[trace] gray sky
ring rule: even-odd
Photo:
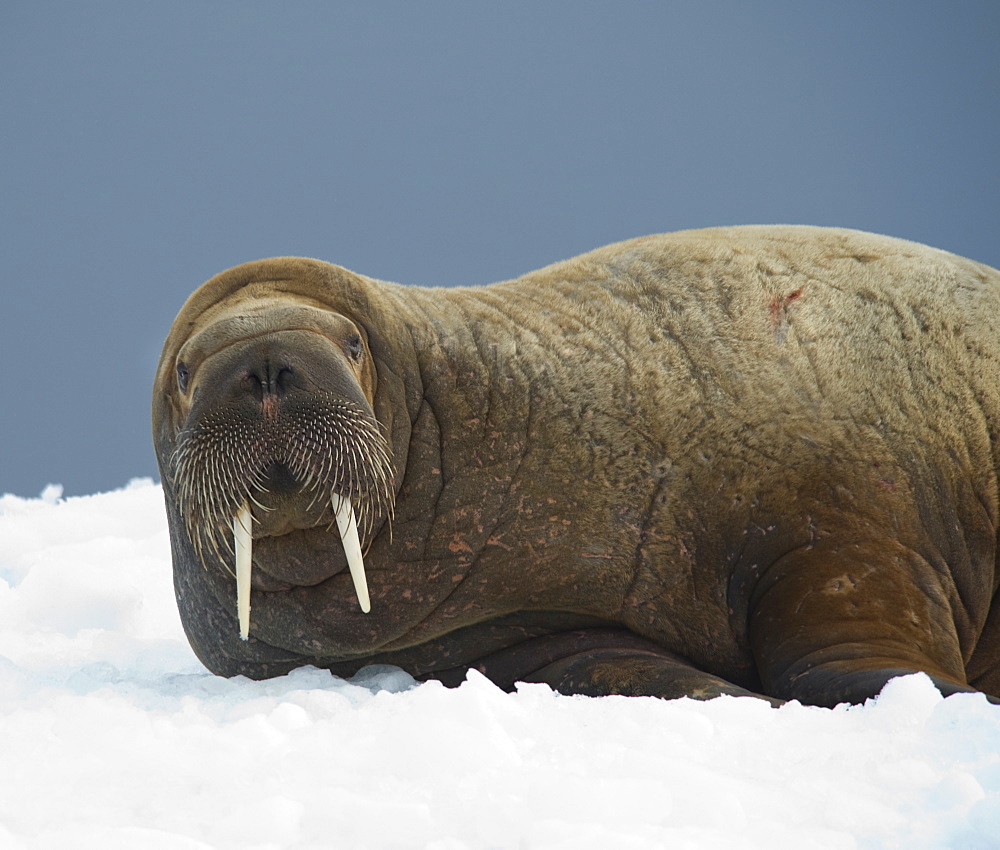
[[[1000,267],[1000,2],[936,2],[502,2],[51,2],[7,0],[0,4],[0,357],[7,374],[0,400],[0,491],[34,497],[49,482],[65,484],[67,496],[112,489],[139,475],[158,477],[149,434],[150,385],[163,338],[185,298],[205,279],[239,262],[282,253],[318,257],[375,277],[417,284],[468,284],[503,279],[619,239],[682,228],[745,223],[804,223],[849,226],[914,239]]]

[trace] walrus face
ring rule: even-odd
[[[205,567],[215,560],[236,573],[241,638],[248,637],[251,563],[254,539],[279,537],[322,524],[337,524],[362,610],[370,610],[360,540],[368,538],[376,520],[392,512],[392,469],[388,445],[372,410],[375,376],[366,341],[358,327],[344,316],[309,306],[255,302],[251,309],[213,323],[190,338],[176,356],[176,396],[183,419],[170,465],[180,510],[189,537]]]

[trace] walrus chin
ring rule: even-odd
[[[249,639],[253,538],[274,537],[325,523],[329,527],[336,523],[361,610],[367,614],[371,608],[360,538],[368,538],[378,517],[391,517],[393,501],[391,485],[392,471],[388,445],[374,416],[354,402],[322,393],[289,405],[263,405],[261,417],[248,417],[245,412],[221,408],[180,433],[172,464],[179,502],[189,536],[204,567],[213,559],[235,574],[237,582],[237,609],[241,639]]]

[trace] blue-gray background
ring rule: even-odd
[[[1000,267],[1000,2],[935,2],[498,2],[57,2],[6,0],[0,4],[0,491],[36,496],[48,482],[63,483],[68,496],[116,488],[135,476],[157,475],[149,434],[149,387],[163,337],[186,296],[213,273],[246,260],[277,254],[313,255],[382,279],[421,284],[481,283],[506,278],[609,242],[652,232],[723,224],[788,222],[850,226],[915,239]]]

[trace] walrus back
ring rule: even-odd
[[[434,291],[434,299],[473,334],[479,355],[506,368],[516,357],[521,369],[535,367],[557,384],[594,383],[595,371],[602,373],[608,403],[623,392],[638,400],[672,398],[676,410],[702,409],[714,403],[746,411],[748,418],[857,416],[887,423],[952,416],[955,421],[986,416],[993,431],[999,420],[994,387],[1000,361],[1000,337],[994,331],[1000,312],[1000,272],[949,253],[907,241],[843,229],[762,226],[711,229],[650,236],[611,245],[513,280],[488,286]],[[651,419],[671,419],[669,412],[650,413]]]

